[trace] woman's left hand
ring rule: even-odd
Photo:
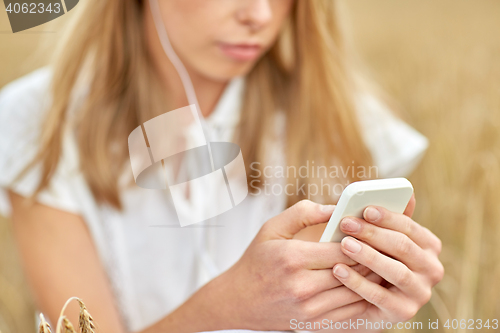
[[[370,304],[362,317],[375,321],[403,322],[411,319],[423,305],[430,300],[432,287],[440,281],[444,274],[444,268],[438,258],[441,248],[441,241],[428,229],[413,221],[411,217],[415,204],[415,199],[413,198],[404,214],[393,213],[381,207],[370,206],[364,210],[364,219],[348,217],[341,221],[341,231],[354,237],[345,237],[342,242],[342,251],[349,257],[373,271],[388,282],[388,287],[370,281],[346,265],[338,263],[333,269],[334,276],[347,287],[361,296]]]

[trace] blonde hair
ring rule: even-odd
[[[79,5],[80,14],[69,30],[55,59],[52,85],[53,103],[48,113],[42,133],[40,150],[32,164],[42,162],[42,176],[37,192],[47,187],[59,161],[66,116],[72,91],[83,68],[90,70],[91,79],[88,93],[77,111],[76,134],[80,158],[80,168],[97,201],[121,208],[118,179],[128,162],[127,137],[134,128],[165,111],[161,82],[154,69],[143,36],[143,2],[139,0],[113,0],[105,1],[89,0]],[[326,164],[337,163],[354,167],[371,165],[371,156],[361,137],[355,107],[356,88],[351,67],[348,63],[346,48],[338,22],[336,0],[297,0],[286,24],[272,49],[262,57],[247,76],[237,141],[242,149],[249,181],[262,177],[250,164],[256,161],[266,161],[266,143],[273,131],[276,112],[283,110],[286,116],[286,138],[285,153],[288,165],[299,166],[310,160]],[[294,195],[288,196],[288,206],[305,197],[298,191],[291,191]],[[305,177],[297,183],[289,179],[292,188],[313,181]],[[357,180],[356,175],[349,180]]]

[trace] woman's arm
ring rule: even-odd
[[[225,329],[291,330],[290,320],[322,322],[323,318],[334,322],[359,317],[372,307],[363,298],[369,290],[377,291],[381,280],[380,276],[394,283],[392,265],[380,268],[372,262],[373,254],[369,251],[362,251],[352,259],[350,253],[343,254],[340,244],[309,242],[292,239],[295,234],[306,227],[327,222],[334,208],[303,200],[265,223],[240,260],[228,270],[205,285],[177,309],[142,332],[190,332]],[[78,216],[41,205],[24,206],[23,198],[11,193],[14,229],[28,277],[40,308],[54,323],[65,300],[72,296],[81,297],[87,304],[102,332],[126,332],[119,316],[109,284],[83,220]],[[351,275],[363,280],[369,289],[358,290],[347,279],[339,278],[347,287],[332,275],[332,267],[340,263],[349,270]],[[414,307],[421,297],[409,295],[398,300]],[[399,307],[386,309],[386,318],[398,318]],[[423,257],[421,263],[436,265],[434,255]],[[436,239],[425,234],[418,237],[423,241],[434,243]],[[421,282],[418,287],[422,290],[429,288],[429,282]],[[69,316],[72,321],[77,322],[76,309]],[[386,234],[373,237],[378,240],[387,240]],[[427,274],[423,274],[420,281],[426,281]],[[392,216],[387,211],[383,216]]]
[[[52,208],[38,203],[28,206],[25,198],[11,192],[9,194],[12,206],[12,219],[14,232],[28,281],[31,286],[38,306],[55,327],[61,309],[68,298],[74,296],[82,298],[102,333],[126,333],[107,278],[86,225],[80,216]],[[184,306],[143,332],[165,332],[184,331],[191,326],[197,329],[202,327],[210,320],[218,320],[214,317],[205,318],[203,314],[207,312],[197,301],[209,296],[204,294],[206,288]],[[71,322],[78,323],[78,305],[72,302],[66,313]],[[201,304],[209,305],[202,300]]]
[[[322,315],[326,318],[341,320],[363,312],[367,305],[359,296],[345,287],[332,275],[331,267],[340,262],[351,266],[356,264],[341,252],[338,244],[305,242],[291,239],[296,232],[309,225],[326,222],[334,208],[303,201],[267,222],[239,261],[231,268],[204,286],[176,310],[142,332],[191,332],[234,328],[275,329],[290,329],[289,322],[293,317],[302,320]],[[65,301],[73,295],[83,299],[102,332],[125,332],[109,283],[83,219],[77,215],[62,211],[37,203],[31,206],[26,206],[23,197],[10,192],[14,231],[28,279],[33,289],[36,301],[40,308],[54,324]],[[76,308],[70,308],[67,315],[73,323],[78,322]],[[365,276],[368,272],[359,265],[355,269]]]
[[[68,298],[76,296],[83,300],[98,325],[101,332],[125,332],[121,319],[114,303],[110,286],[87,228],[83,220],[80,216],[52,208],[38,203],[28,206],[24,198],[11,192],[9,194],[12,206],[12,220],[14,233],[18,246],[28,281],[32,288],[36,303],[41,311],[48,317],[52,324],[56,324],[61,309]],[[68,309],[67,316],[74,324],[78,323],[78,312],[77,305],[73,303]]]
[[[9,194],[12,206],[12,219],[14,232],[28,281],[32,287],[35,300],[39,308],[55,327],[61,309],[68,298],[75,296],[83,300],[98,326],[100,332],[126,333],[107,278],[86,225],[80,216],[36,203],[27,207],[25,198],[11,192]],[[184,331],[191,326],[197,329],[216,317],[206,318],[202,315],[208,311],[197,304],[200,298],[209,297],[204,290],[174,313],[166,317],[158,323],[143,332],[165,332]],[[74,324],[78,323],[78,305],[73,302],[65,313]]]

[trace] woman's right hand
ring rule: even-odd
[[[344,286],[333,276],[332,267],[339,263],[347,264],[376,283],[381,281],[380,277],[352,260],[342,253],[339,243],[321,243],[291,239],[295,234],[305,227],[321,223],[327,222],[334,210],[334,206],[325,206],[305,200],[298,203],[266,222],[238,262],[228,270],[210,282],[203,288],[217,313],[212,316],[210,320],[220,319],[219,323],[214,324],[214,329],[232,329],[241,328],[257,330],[290,330],[292,318],[302,322],[309,321],[319,322],[324,319],[335,322],[344,320],[360,314],[369,306],[361,297]],[[218,318],[222,313],[225,318]]]

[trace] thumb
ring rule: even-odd
[[[274,239],[290,239],[301,230],[309,226],[327,222],[331,216],[335,207],[334,205],[323,205],[315,203],[309,200],[302,200],[266,222],[261,229],[260,234],[261,239],[265,240]]]

